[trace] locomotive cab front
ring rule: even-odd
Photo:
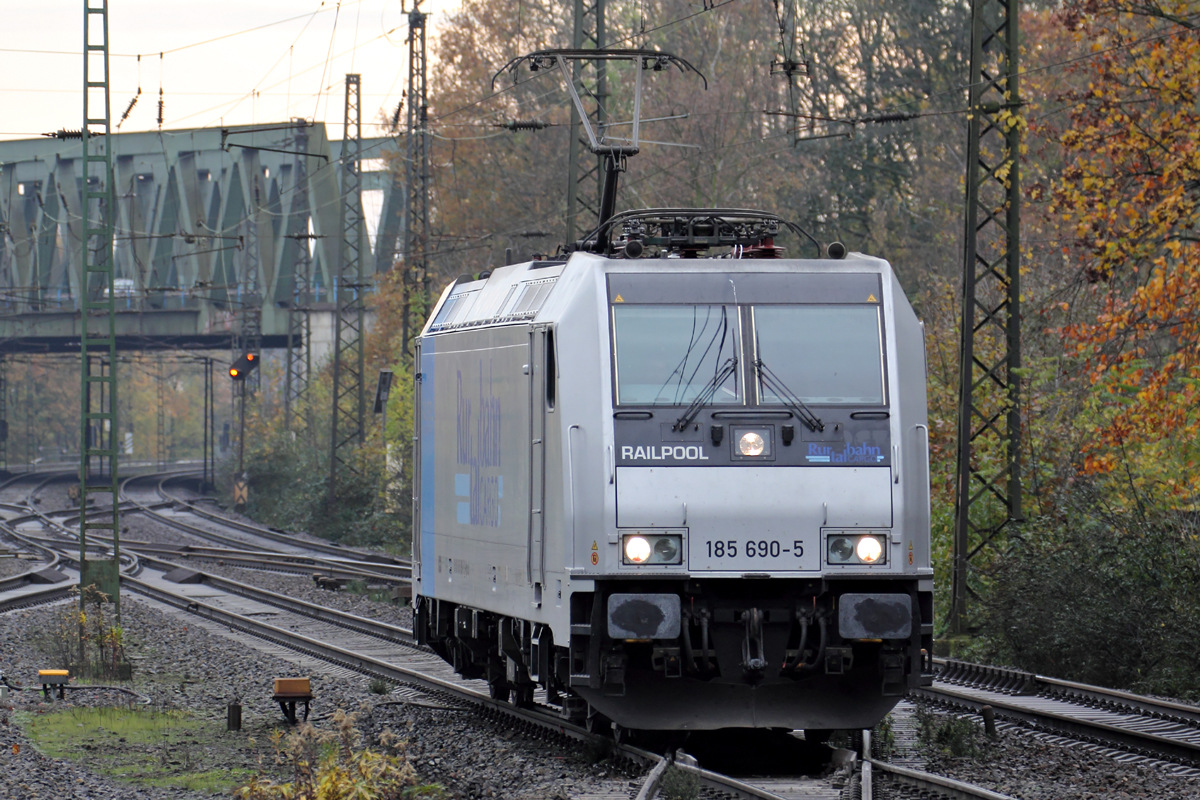
[[[872,726],[911,687],[927,681],[932,609],[928,565],[928,509],[923,348],[920,328],[884,262],[857,257],[848,262],[793,263],[788,270],[759,272],[780,262],[732,262],[737,268],[694,273],[676,262],[653,272],[613,271],[607,274],[616,526],[590,560],[608,574],[572,606],[573,630],[590,632],[571,641],[573,683],[594,709],[634,727],[764,726],[822,729]]]

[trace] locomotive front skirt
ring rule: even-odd
[[[854,253],[844,259],[608,258],[578,251],[566,261],[536,261],[500,268],[482,280],[456,282],[444,292],[418,340],[414,562],[417,635],[464,675],[487,679],[494,695],[527,705],[540,685],[569,719],[632,729],[681,730],[760,726],[822,730],[872,727],[907,690],[931,682],[932,572],[930,563],[928,442],[923,331],[887,261]]]

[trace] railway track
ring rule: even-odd
[[[383,678],[407,691],[432,698],[434,702],[472,707],[486,717],[502,717],[513,726],[540,729],[543,733],[585,741],[605,738],[564,721],[540,691],[532,708],[519,708],[489,697],[487,682],[463,679],[438,657],[413,643],[411,630],[312,604],[199,570],[179,552],[126,542],[123,549],[122,588],[146,599],[203,618],[216,625],[369,676]],[[728,797],[786,800],[793,798],[842,798],[843,790],[823,778],[800,775],[768,778],[736,778],[683,762],[675,767],[691,774],[709,790]],[[1001,794],[871,760],[864,771],[915,788],[927,797],[967,797],[1002,800]],[[76,558],[68,551],[71,542],[64,538],[40,538],[8,529],[10,537],[46,554],[70,580],[63,585],[32,591],[18,604],[23,607],[64,598],[78,578]],[[16,518],[25,522],[40,521],[47,529],[69,534],[68,523],[78,519],[79,510],[67,512],[43,511],[28,503],[29,513]],[[627,743],[615,746],[621,757],[649,767],[660,762],[658,755]],[[231,551],[217,548],[195,548],[213,558]],[[263,561],[265,553],[242,549],[245,557]],[[128,503],[144,512],[149,503],[130,498]],[[172,574],[189,582],[178,584],[166,576]],[[6,608],[6,595],[0,595],[0,611]],[[98,539],[93,546],[100,551],[107,545]]]
[[[224,536],[212,530],[192,524],[168,511],[177,507],[179,500],[168,495],[159,494],[159,499],[152,501],[129,496],[125,491],[131,482],[148,480],[159,484],[177,477],[178,473],[155,474],[126,478],[122,485],[124,498],[120,507],[124,513],[138,513],[204,542],[226,545],[222,547],[168,545],[123,539],[122,548],[152,555],[174,555],[180,558],[215,561],[254,569],[358,581],[387,585],[407,585],[412,568],[405,562],[390,563],[383,557],[373,560],[338,558],[308,555],[302,552],[286,553],[255,549],[243,539]],[[37,523],[64,541],[74,541],[78,535],[76,527],[82,514],[107,514],[107,508],[71,509],[40,511],[35,500],[37,492],[54,481],[71,477],[65,473],[39,477],[22,504],[8,503],[7,507],[16,512],[25,512],[9,520],[14,525]],[[93,532],[90,539],[111,545],[111,538]],[[341,552],[362,555],[342,547]],[[303,548],[297,544],[292,549],[299,551]]]
[[[486,717],[503,717],[516,726],[537,728],[546,733],[588,742],[604,738],[562,720],[557,709],[539,696],[533,708],[521,709],[489,697],[486,682],[461,679],[441,659],[413,643],[411,630],[315,605],[214,575],[201,573],[199,582],[176,584],[165,576],[184,565],[166,559],[143,555],[122,566],[122,587],[147,599],[200,617],[221,626],[359,673],[379,678],[432,698],[436,703],[471,706]],[[838,799],[842,792],[824,779],[801,776],[783,779],[739,779],[687,764],[677,764],[677,768],[693,774],[705,787],[730,797],[777,800],[795,797]],[[622,757],[649,766],[659,761],[655,754],[630,745],[615,745]],[[971,795],[935,791],[940,779],[930,775],[925,790],[938,797],[970,796],[995,800],[1001,796],[984,792]],[[69,585],[27,600],[25,606],[66,597]],[[58,553],[73,578],[77,581],[70,554]],[[912,772],[907,781],[921,783],[920,773]]]
[[[172,502],[176,507],[194,516],[214,523],[226,529],[241,532],[275,544],[352,561],[362,561],[411,568],[410,560],[342,546],[327,542],[317,541],[267,527],[232,519],[200,507],[198,503],[184,499],[167,491],[166,484],[183,481],[186,476],[168,475],[160,480],[154,489],[161,499]]]
[[[990,707],[997,720],[1047,736],[1085,743],[1098,751],[1128,759],[1129,754],[1148,761],[1167,762],[1177,775],[1200,775],[1200,708],[1104,688],[1055,679],[1026,672],[951,660],[938,662],[941,669],[932,688],[917,691],[914,695],[954,711],[982,714],[985,706]]]

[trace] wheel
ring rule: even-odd
[[[517,708],[531,708],[534,704],[534,685],[518,685],[513,690],[511,694],[511,701]]]
[[[494,680],[489,682],[488,686],[489,690],[489,695],[491,699],[503,702],[508,702],[510,697],[510,690],[506,681],[502,680]]]
[[[589,705],[584,725],[585,729],[592,734],[602,735],[608,732],[611,724],[608,718],[597,712]]]

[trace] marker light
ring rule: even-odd
[[[854,553],[854,547],[850,539],[843,537],[839,537],[831,540],[829,550],[831,561],[845,562],[850,560]]]
[[[759,456],[764,452],[765,444],[763,437],[757,433],[752,431],[748,431],[741,436],[738,443],[738,449],[740,454],[744,456]]]
[[[878,538],[871,536],[863,536],[858,542],[855,551],[859,559],[865,563],[871,564],[876,562],[882,554],[882,546]]]
[[[656,556],[663,562],[670,563],[674,562],[679,552],[679,547],[675,540],[669,537],[661,537],[655,542],[653,550]]]
[[[230,368],[229,373],[231,378],[237,378],[240,374],[239,370],[235,368]]]
[[[652,551],[651,546],[647,539],[641,536],[633,536],[626,539],[624,547],[626,558],[633,563],[643,563],[649,559]]]

